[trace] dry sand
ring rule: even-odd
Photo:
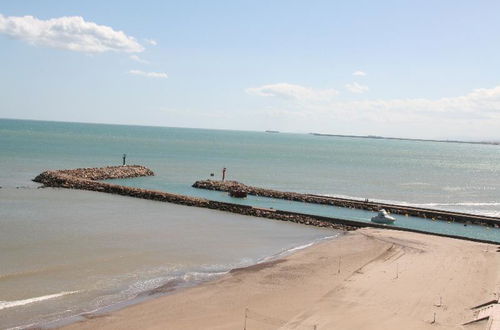
[[[497,246],[454,239],[390,230],[362,229],[346,234],[341,238],[316,245],[279,260],[233,271],[221,279],[117,311],[70,325],[69,329],[243,329],[246,315],[246,330],[292,329],[365,329],[485,329],[485,322],[465,326],[461,325],[472,317],[471,307],[496,298],[500,287],[500,254],[497,250]]]

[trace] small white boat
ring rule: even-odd
[[[379,209],[378,215],[371,218],[371,221],[376,223],[391,224],[395,222],[397,220],[393,217],[389,216],[386,210],[385,209],[381,209],[380,211]]]

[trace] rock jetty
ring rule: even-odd
[[[46,171],[37,176],[33,181],[40,183],[47,187],[54,187],[95,191],[165,202],[191,206],[201,207],[240,214],[284,221],[290,221],[295,223],[342,230],[353,230],[359,227],[364,227],[363,224],[340,219],[328,218],[270,209],[260,208],[244,205],[220,202],[199,198],[146,189],[113,184],[106,182],[98,181],[109,179],[138,177],[143,176],[153,176],[154,174],[151,170],[143,166],[135,165],[129,165],[125,166],[118,166],[98,168],[82,168],[70,170],[58,170]]]
[[[97,168],[82,168],[70,170],[61,170],[45,171],[32,180],[41,183],[47,187],[53,187],[96,191],[157,201],[166,202],[189,206],[201,207],[251,216],[291,222],[301,224],[347,231],[363,227],[371,227],[396,229],[380,224],[363,222],[284,211],[216,201],[164,192],[113,184],[99,180],[145,176],[154,176],[154,172],[144,166],[134,165]],[[278,198],[316,203],[321,199],[330,199],[321,196],[282,192],[247,186],[237,182],[231,181],[224,182],[207,180],[209,181],[199,181],[193,185],[199,188],[226,191],[230,189],[238,189],[243,190],[249,194]],[[423,233],[435,235],[488,243],[496,243],[490,241],[450,235],[439,234],[404,228],[398,228],[397,230]],[[353,207],[349,202],[360,202],[358,201],[345,200],[345,203],[338,206]],[[323,204],[338,205],[324,202]],[[375,205],[380,208],[380,203]]]
[[[397,214],[413,216],[435,220],[439,220],[453,222],[458,222],[466,224],[473,224],[484,225],[498,228],[500,225],[500,218],[469,214],[456,212],[452,212],[421,208],[399,205],[351,199],[332,197],[310,194],[304,194],[293,192],[287,192],[250,186],[244,184],[236,181],[201,180],[195,182],[192,186],[196,188],[228,192],[234,190],[244,191],[250,195],[260,196],[295,201],[336,206],[340,207],[362,209],[372,211],[377,211],[382,208],[392,213]]]
[[[135,165],[127,165],[123,166],[115,166],[99,168],[82,168],[70,170],[61,170],[45,171],[32,180],[40,183],[47,187],[54,187],[96,191],[147,199],[174,203],[193,206],[203,205],[206,200],[193,197],[184,196],[163,192],[113,184],[97,180],[101,180],[123,178],[129,178],[154,175],[153,171],[143,166]]]
[[[127,165],[123,166],[112,166],[100,168],[82,168],[67,170],[60,170],[46,171],[37,176],[33,181],[41,183],[50,183],[51,179],[56,177],[68,179],[69,177],[90,180],[99,180],[123,178],[127,178],[149,176],[154,176],[154,172],[144,166],[136,165]],[[50,186],[54,185],[48,184]]]

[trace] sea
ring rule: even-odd
[[[0,329],[34,326],[54,326],[84,318],[88,315],[117,308],[218,278],[234,268],[247,266],[283,256],[326,239],[334,239],[343,234],[339,231],[235,214],[95,192],[41,187],[30,180],[45,170],[120,165],[125,153],[127,163],[147,166],[156,173],[153,177],[111,180],[120,184],[217,200],[369,222],[373,212],[250,196],[244,200],[234,199],[222,192],[202,190],[190,187],[197,179],[221,179],[222,169],[226,168],[226,178],[255,186],[287,191],[362,199],[500,217],[500,147],[496,145],[323,136],[304,134],[72,123],[0,119]],[[500,242],[500,229],[398,216],[394,226]]]

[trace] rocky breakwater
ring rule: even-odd
[[[195,206],[206,204],[206,200],[163,192],[119,185],[98,181],[99,180],[137,177],[146,176],[153,176],[154,172],[144,166],[134,165],[129,165],[125,166],[117,166],[98,168],[83,168],[68,170],[61,170],[45,171],[32,180],[41,183],[47,187],[53,187],[75,189],[96,191],[147,199],[169,202],[186,205]]]
[[[151,170],[145,167],[136,165],[130,165],[126,166],[120,166],[97,168],[84,168],[69,170],[58,170],[46,171],[37,176],[33,181],[40,183],[47,187],[51,187],[86,190],[102,192],[171,203],[183,205],[201,207],[240,214],[245,215],[292,222],[302,224],[344,230],[352,230],[363,225],[347,222],[340,219],[326,218],[269,209],[258,208],[250,206],[222,202],[212,201],[206,199],[187,196],[158,191],[144,189],[119,185],[103,182],[98,180],[122,178],[128,178],[144,176],[153,176],[154,174]]]
[[[230,192],[228,191],[239,190],[244,191],[251,195],[296,201],[314,203],[319,203],[319,199],[310,195],[303,194],[292,192],[287,192],[256,187],[246,185],[242,183],[235,181],[227,181],[205,180],[201,180],[195,182],[192,187],[210,190],[223,191]]]
[[[478,215],[444,211],[407,206],[359,200],[298,193],[281,191],[250,186],[244,184],[236,181],[201,180],[195,182],[192,186],[196,188],[228,192],[234,190],[239,190],[244,191],[250,195],[260,196],[295,201],[336,206],[341,207],[361,209],[372,211],[377,211],[382,208],[392,213],[404,215],[408,215],[435,220],[475,224],[500,228],[500,219],[498,218]]]
[[[84,179],[95,180],[115,179],[120,178],[130,178],[135,177],[154,176],[154,172],[148,168],[140,165],[127,165],[123,166],[112,166],[100,168],[82,168],[67,170],[63,170],[51,171],[59,174],[63,174]]]
[[[64,178],[67,180],[71,178],[76,178],[88,180],[99,180],[123,178],[127,178],[147,176],[154,176],[154,172],[144,166],[136,165],[127,165],[125,166],[112,166],[100,168],[82,168],[67,170],[58,170],[46,171],[37,176],[33,181],[41,183],[47,186],[54,186],[52,180],[56,177]]]

